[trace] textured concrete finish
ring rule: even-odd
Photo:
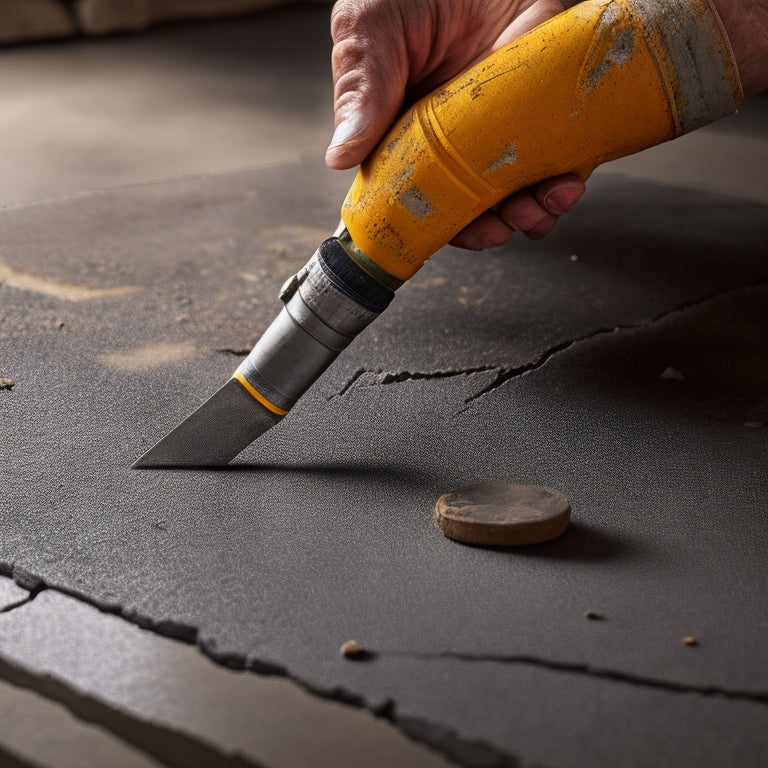
[[[765,529],[767,388],[768,204],[603,173],[592,181],[588,198],[552,239],[475,257],[447,249],[431,261],[286,420],[247,450],[233,469],[217,472],[131,471],[130,462],[223,382],[277,310],[276,289],[333,226],[349,178],[303,163],[214,178],[156,185],[3,211],[2,370],[18,384],[0,393],[2,562],[161,632],[196,641],[207,654],[227,665],[286,673],[321,693],[365,704],[468,765],[534,763],[550,766],[757,765],[768,760]],[[470,548],[446,540],[430,521],[434,500],[452,487],[490,479],[550,485],[573,501],[572,528],[554,543],[513,551]],[[374,653],[374,660],[355,663],[339,656],[339,646],[352,637]],[[683,380],[661,376],[672,367]]]

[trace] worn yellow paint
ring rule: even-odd
[[[662,142],[735,109],[742,97],[733,58],[716,14],[707,0],[587,0],[556,16],[479,63],[415,105],[395,126],[361,167],[342,209],[342,218],[356,246],[384,271],[404,281],[411,277],[431,255],[481,213],[516,190],[569,171],[585,180],[597,165]],[[693,40],[683,39],[680,18],[694,29]],[[705,46],[706,54],[690,62],[690,47]],[[701,83],[719,98],[701,98]]]
[[[0,283],[21,290],[52,296],[64,300],[76,302],[107,297],[119,296],[129,294],[139,290],[134,286],[123,286],[108,288],[90,288],[57,282],[50,279],[15,270],[7,265],[0,263]]]

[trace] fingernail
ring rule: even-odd
[[[566,188],[564,189],[558,189],[551,192],[544,198],[544,205],[547,210],[554,214],[562,214],[569,210],[575,203],[579,199],[580,195],[576,190]]]
[[[362,126],[362,121],[356,117],[351,117],[342,121],[336,128],[330,142],[328,149],[331,150],[346,142],[361,130]]]

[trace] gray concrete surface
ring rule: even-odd
[[[3,510],[36,510],[7,519],[0,560],[142,625],[198,643],[205,653],[227,665],[288,674],[319,693],[362,703],[470,766],[487,757],[555,765],[595,765],[587,746],[597,724],[611,723],[602,749],[614,765],[670,764],[684,746],[705,743],[712,766],[741,756],[728,734],[764,758],[765,630],[754,618],[764,610],[764,429],[748,427],[765,409],[765,205],[608,175],[595,179],[581,213],[544,244],[490,254],[469,269],[465,255],[446,249],[409,285],[371,333],[361,337],[288,419],[248,450],[232,472],[135,472],[130,461],[228,377],[242,348],[277,310],[276,287],[306,258],[310,241],[333,225],[344,179],[309,162],[217,177],[161,184],[9,209],[3,214],[5,282],[2,293],[5,363],[18,384],[3,395]],[[443,538],[431,523],[431,508],[439,493],[466,482],[501,478],[542,483],[562,489],[575,505],[571,534],[545,547],[514,554],[462,547]],[[658,697],[683,705],[672,730],[658,726],[651,741],[621,727],[626,709],[660,712]],[[568,726],[518,729],[538,690],[542,707],[566,706]],[[356,665],[339,657],[338,647],[352,636],[379,653],[377,661]],[[680,693],[725,706],[710,723]],[[615,689],[626,705],[586,708],[585,700],[611,701]],[[527,694],[515,679],[521,668],[534,668]],[[682,383],[660,378],[669,365],[684,373]],[[588,607],[608,617],[599,625],[582,618]],[[292,224],[297,206],[308,212],[300,228]],[[551,693],[543,679],[564,671]],[[630,200],[635,202],[631,226],[623,217]],[[687,634],[699,638],[695,648],[681,644]],[[394,372],[390,384],[376,371]]]
[[[766,494],[768,203],[764,96],[717,126],[597,173],[585,202],[542,244],[522,242],[476,257],[445,248],[400,292],[392,308],[355,343],[292,414],[224,472],[139,472],[127,469],[132,460],[221,383],[277,310],[276,289],[335,225],[349,176],[326,171],[318,159],[280,153],[283,138],[263,134],[277,164],[252,158],[245,140],[207,170],[253,169],[101,192],[93,190],[203,171],[193,135],[167,167],[139,151],[125,176],[97,163],[86,176],[71,175],[64,163],[33,173],[23,194],[6,184],[0,250],[0,374],[18,382],[0,393],[0,564],[37,597],[1,615],[5,678],[17,673],[35,691],[51,676],[60,687],[45,693],[70,707],[82,685],[114,734],[113,713],[146,708],[148,696],[171,707],[134,720],[204,738],[198,701],[173,694],[215,671],[194,649],[135,629],[131,623],[185,640],[222,665],[258,672],[284,673],[324,696],[365,705],[466,765],[616,766],[763,765],[768,759],[764,499]],[[552,485],[569,494],[575,511],[571,529],[556,543],[511,552],[463,547],[444,539],[430,521],[437,495],[466,482],[501,478]],[[151,659],[187,659],[164,667],[167,683],[146,693],[136,667],[111,666],[110,632]],[[223,25],[220,70],[248,88],[232,29]],[[279,116],[323,148],[309,103]],[[356,664],[338,656],[339,645],[352,636],[377,653],[372,661]],[[373,764],[389,765],[378,743],[356,732],[352,745]],[[55,616],[72,650],[34,640]],[[88,146],[108,148],[122,132],[106,125]],[[125,116],[142,105],[139,87],[124,90]],[[242,729],[212,737],[220,745],[245,743]],[[192,27],[166,30],[171,39],[200,39]],[[60,139],[64,147],[78,133],[72,122]],[[174,75],[182,79],[189,63],[181,54]],[[269,116],[275,105],[259,102],[250,107]],[[662,377],[669,366],[683,374],[680,382]],[[603,622],[584,619],[587,608],[604,615]],[[30,205],[22,201],[57,195],[64,198]],[[346,707],[330,718],[343,725]]]
[[[131,36],[4,49],[4,103],[0,116],[4,151],[0,153],[0,204],[27,201],[180,176],[221,172],[321,156],[333,128],[328,6],[300,4],[237,20],[179,24]]]

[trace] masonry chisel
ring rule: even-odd
[[[351,341],[390,304],[395,292],[429,257],[478,216],[513,192],[570,171],[585,180],[598,165],[674,138],[736,111],[743,97],[735,61],[717,12],[708,0],[587,0],[552,18],[490,55],[408,109],[360,167],[341,210],[342,231],[323,242],[306,265],[281,288],[282,310],[228,382],[133,465],[137,467],[213,467],[226,465],[255,439],[281,419]]]

